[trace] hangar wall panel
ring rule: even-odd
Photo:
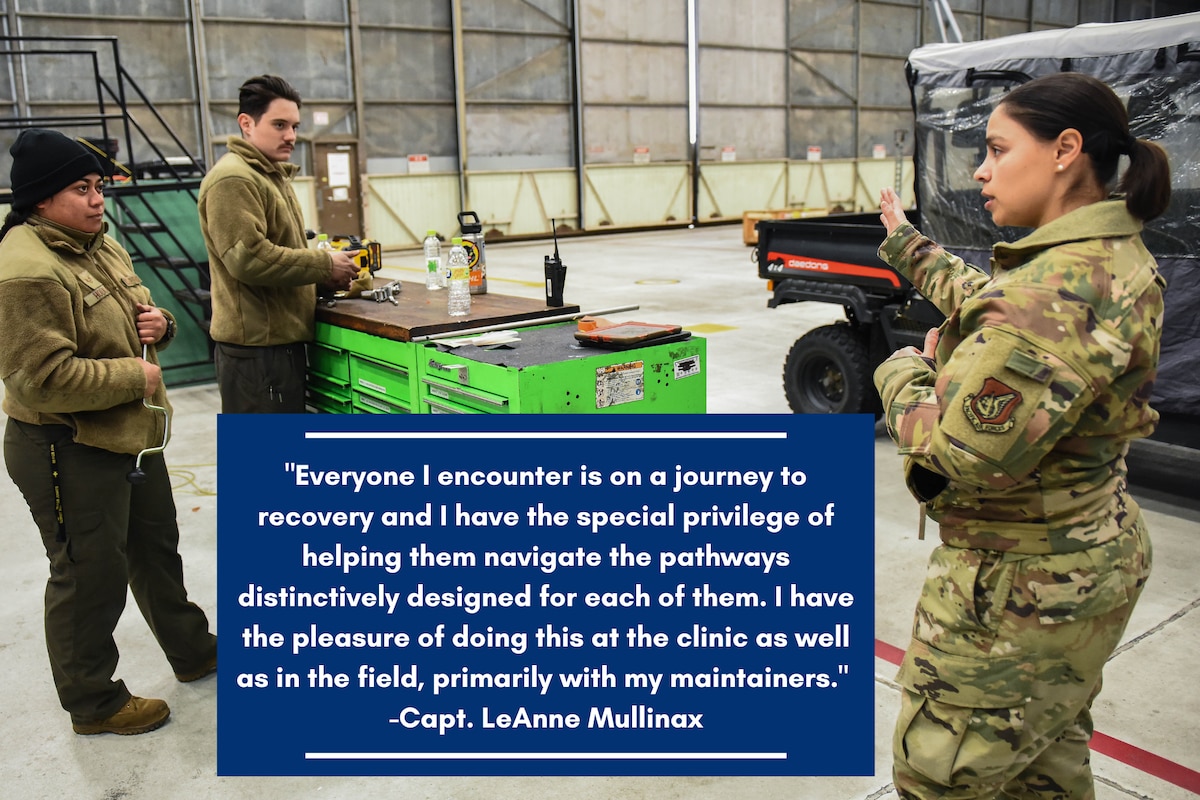
[[[465,204],[488,209],[497,235],[548,234],[550,217],[593,228],[684,223],[691,219],[731,219],[751,206],[789,203],[864,202],[861,186],[892,175],[897,131],[912,129],[902,62],[912,48],[942,35],[924,0],[697,0],[697,141],[689,141],[688,0],[256,0],[0,0],[5,31],[27,35],[114,35],[120,38],[122,62],[187,149],[206,159],[218,157],[235,125],[237,87],[249,76],[267,71],[287,77],[303,95],[302,144],[293,159],[311,174],[309,139],[356,142],[364,176],[366,232],[394,245],[416,245],[427,226],[450,230],[455,212]],[[951,0],[957,23],[968,40],[1151,12],[1134,0]],[[94,102],[89,71],[62,55],[24,57],[13,70],[0,72],[0,107],[12,115],[65,114]],[[175,155],[165,130],[134,100],[133,111],[159,145]],[[429,173],[409,172],[409,155],[425,155]],[[807,163],[808,147],[820,147],[826,168]],[[1155,13],[1179,13],[1182,4],[1158,0]],[[305,203],[315,203],[311,184],[300,183]],[[7,178],[7,153],[0,151],[0,183]],[[827,162],[859,162],[849,173]],[[911,152],[911,141],[904,142],[901,165]],[[12,139],[0,130],[0,150]],[[881,145],[887,158],[872,158]]]

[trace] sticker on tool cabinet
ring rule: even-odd
[[[641,400],[645,398],[644,381],[644,361],[635,361],[598,368],[596,372],[596,408],[605,408]]]
[[[682,359],[677,360],[673,363],[675,380],[676,380],[700,374],[700,357],[697,353],[697,355]]]

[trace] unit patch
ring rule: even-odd
[[[1013,416],[1022,399],[1020,393],[994,378],[990,377],[985,380],[977,393],[968,395],[964,404],[964,412],[978,432],[1002,433],[1010,430],[1014,424]]]

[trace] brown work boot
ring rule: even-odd
[[[141,698],[132,695],[129,700],[119,711],[107,718],[96,722],[71,724],[75,733],[85,735],[104,733],[114,733],[122,735],[142,734],[160,728],[170,716],[170,709],[163,700]]]
[[[217,656],[214,654],[199,668],[193,671],[185,673],[176,673],[175,676],[178,681],[184,683],[193,682],[217,671]]]

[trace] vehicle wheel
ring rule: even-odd
[[[872,372],[865,344],[847,324],[835,324],[814,329],[793,344],[786,359],[783,372],[783,384],[789,405],[795,413],[819,414],[834,413],[871,413],[877,418],[881,415],[880,402],[872,382]]]

